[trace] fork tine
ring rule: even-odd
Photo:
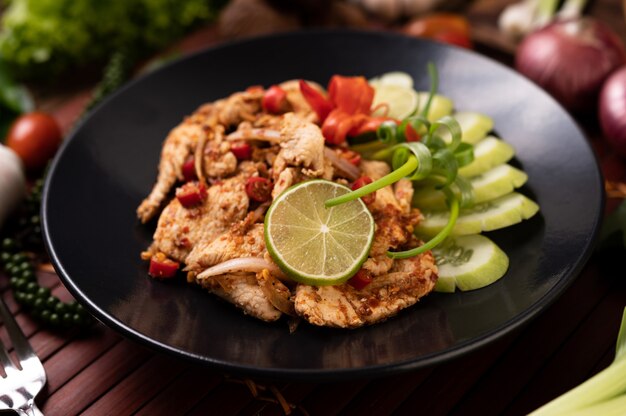
[[[16,354],[20,362],[25,361],[35,355],[35,354],[27,340],[7,307],[1,295],[0,297],[0,317],[4,323],[12,343]]]
[[[0,341],[0,364],[4,369],[6,375],[8,376],[11,372],[12,371],[17,370],[14,365],[6,348],[1,340]]]

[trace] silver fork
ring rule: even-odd
[[[14,363],[2,342],[0,340],[0,364],[4,369],[6,376],[0,378],[0,410],[13,410],[22,416],[43,416],[42,412],[37,408],[34,399],[46,383],[46,375],[43,365],[34,352],[28,341],[14,319],[0,295],[0,317],[9,335],[16,355],[19,361],[19,367]]]

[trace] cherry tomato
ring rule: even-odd
[[[370,177],[366,176],[362,176],[355,181],[350,189],[354,190],[358,189],[373,182],[373,181]],[[360,198],[362,199],[364,203],[369,204],[373,203],[375,201],[376,197],[376,192],[374,192],[369,194],[362,197]]]
[[[27,170],[37,170],[42,169],[53,156],[61,143],[62,139],[62,134],[61,129],[55,119],[43,112],[31,112],[18,117],[16,121],[12,124],[8,132],[6,145],[18,154]]]
[[[201,183],[197,182],[187,182],[181,187],[176,190],[176,197],[181,204],[184,208],[189,208],[198,205],[203,202],[207,195],[207,190],[205,185]]]
[[[348,280],[348,284],[352,286],[357,290],[361,290],[372,282],[372,277],[369,271],[364,269],[360,269],[355,275]]]
[[[245,142],[235,142],[231,144],[231,151],[235,156],[239,160],[249,160],[252,156],[252,148],[250,144]]]
[[[287,95],[285,91],[280,87],[276,85],[273,85],[266,91],[262,99],[262,108],[266,111],[270,113],[280,113],[285,111],[287,103]]]
[[[271,200],[271,193],[273,186],[270,180],[265,178],[259,177],[254,176],[247,179],[245,186],[245,190],[249,198],[257,202],[265,202]]]

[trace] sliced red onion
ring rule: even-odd
[[[324,155],[331,163],[335,167],[343,173],[345,177],[353,181],[360,177],[360,173],[359,168],[346,160],[340,157],[331,149],[327,147],[324,147]]]
[[[273,143],[277,143],[281,142],[281,136],[280,131],[272,129],[262,128],[246,128],[240,129],[228,134],[227,140],[232,141],[258,140],[271,142]]]
[[[245,257],[243,258],[237,258],[225,261],[209,268],[197,275],[197,279],[204,279],[223,274],[239,272],[258,272],[264,269],[268,269],[271,274],[280,278],[287,278],[280,268],[274,264],[262,258],[256,257]]]
[[[516,56],[516,69],[544,88],[569,110],[578,111],[595,107],[598,92],[607,76],[626,61],[626,53],[620,39],[609,27],[595,19],[586,17],[555,22],[527,36],[519,46]]]

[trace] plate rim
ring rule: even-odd
[[[581,254],[566,275],[529,307],[509,320],[479,336],[462,341],[450,347],[414,358],[385,364],[369,365],[352,368],[302,369],[253,366],[229,362],[200,355],[169,345],[147,336],[116,319],[89,299],[66,271],[55,249],[48,227],[48,198],[50,183],[65,150],[90,120],[111,101],[135,85],[171,66],[182,65],[198,56],[251,43],[270,42],[275,39],[291,38],[302,36],[349,36],[399,39],[426,44],[436,43],[427,39],[419,39],[396,33],[352,29],[332,28],[283,32],[232,41],[222,41],[185,55],[181,58],[166,63],[150,73],[138,76],[104,99],[76,124],[57,152],[47,172],[42,195],[41,215],[44,245],[56,272],[66,288],[95,318],[124,337],[158,352],[162,352],[212,368],[232,373],[250,375],[276,379],[312,381],[347,380],[363,376],[384,376],[429,367],[461,357],[480,349],[528,324],[555,302],[578,277],[592,255],[599,238],[604,209],[606,201],[603,174],[598,161],[598,156],[593,149],[586,135],[572,116],[551,96],[531,81],[508,66],[490,57],[455,46],[438,43],[437,47],[449,48],[496,66],[524,81],[560,109],[567,120],[583,139],[587,151],[593,158],[600,196],[597,206],[597,215],[593,224],[592,235],[588,236]]]

